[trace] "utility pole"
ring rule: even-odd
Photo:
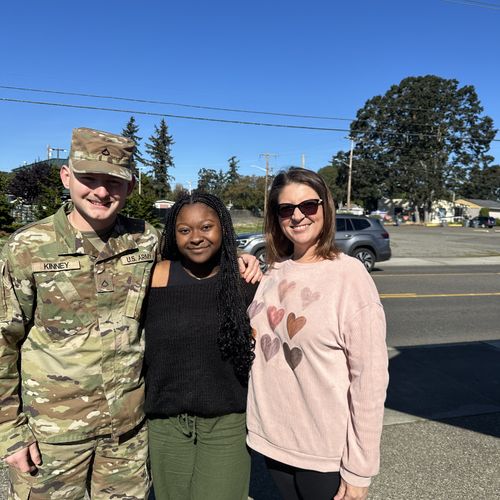
[[[301,157],[301,167],[304,168],[305,168],[305,154],[302,154]]]
[[[265,216],[267,212],[268,190],[268,177],[270,172],[269,163],[269,157],[276,157],[279,155],[272,153],[265,153],[258,155],[261,157],[265,157],[266,161],[265,174],[265,182],[264,203],[264,216]]]
[[[56,151],[57,155],[57,159],[59,159],[59,153],[62,152],[66,152],[67,150],[63,148],[54,148],[49,145],[47,145],[47,158],[49,161],[52,157],[52,152],[55,151]]]
[[[347,210],[351,210],[351,185],[352,171],[353,155],[354,143],[353,139],[349,137],[351,141],[350,154],[349,158],[348,175],[347,196]]]

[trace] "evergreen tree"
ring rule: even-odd
[[[236,157],[237,156],[233,156],[228,159],[228,170],[224,176],[223,183],[223,197],[225,202],[228,203],[230,202],[234,204],[233,197],[234,199],[234,189],[237,185],[240,179],[240,175],[238,171],[239,165],[238,167],[239,161]]]
[[[228,159],[228,172],[226,173],[225,180],[226,186],[230,186],[236,183],[240,179],[240,175],[238,171],[239,165],[239,160],[235,157],[237,156],[233,156]]]
[[[146,174],[142,174],[142,189],[140,195],[136,186],[132,194],[128,198],[125,206],[122,211],[126,216],[143,219],[156,226],[160,223],[154,204],[157,199],[156,193],[154,187],[154,181],[150,175]]]
[[[35,217],[38,219],[42,219],[55,213],[59,209],[63,202],[62,198],[63,194],[63,187],[60,180],[60,171],[59,167],[55,165],[51,165],[49,173],[42,186],[40,192],[35,209]]]
[[[172,136],[168,134],[168,128],[164,119],[162,119],[158,128],[155,124],[155,133],[148,138],[150,142],[146,144],[146,151],[149,155],[151,159],[145,163],[153,168],[153,174],[155,182],[155,190],[157,198],[166,198],[168,194],[171,190],[170,185],[170,181],[172,177],[169,173],[169,169],[174,167],[173,157],[171,153],[171,147],[174,143]]]
[[[347,200],[348,153],[341,151],[339,151],[336,155],[332,157],[330,164],[318,170],[318,174],[322,176],[330,190],[333,197],[334,201],[337,206],[344,206]]]
[[[223,194],[225,186],[225,175],[221,170],[217,171],[213,169],[201,168],[198,173],[198,179],[196,191],[209,193],[217,196],[221,198]]]
[[[8,192],[10,183],[13,176],[14,175],[10,172],[0,172],[0,194],[9,194]]]
[[[459,189],[459,196],[466,198],[475,199],[492,200],[496,201],[500,200],[500,165],[493,165],[482,169],[476,166],[471,170],[468,178]]]
[[[14,220],[11,214],[11,205],[8,200],[6,195],[0,192],[0,230],[9,230]]]
[[[145,161],[142,156],[139,149],[142,138],[137,135],[139,127],[136,123],[134,116],[131,116],[125,127],[122,131],[122,135],[133,140],[136,144],[136,148],[131,160],[131,168],[135,176],[138,178],[139,174],[139,163],[144,165]]]

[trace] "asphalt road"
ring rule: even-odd
[[[374,272],[373,277],[382,299],[387,319],[387,341],[389,346],[410,346],[500,339],[500,264],[490,266],[406,267],[393,267]]]

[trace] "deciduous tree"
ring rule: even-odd
[[[450,197],[450,190],[457,190],[467,177],[467,172],[474,167],[485,168],[493,158],[487,154],[495,132],[491,118],[483,115],[483,110],[473,85],[460,86],[457,80],[445,79],[432,75],[419,77],[410,77],[393,86],[382,96],[373,96],[357,114],[357,118],[351,125],[351,136],[355,142],[355,160],[353,166],[353,188],[358,190],[361,183],[369,177],[371,185],[376,183],[382,195],[392,198],[401,196],[409,201],[415,208],[416,215],[429,213],[433,201]]]

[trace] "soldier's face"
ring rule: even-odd
[[[112,176],[104,174],[75,174],[66,166],[62,166],[61,171],[61,179],[64,186],[68,189],[75,208],[69,217],[71,224],[78,229],[84,231],[97,231],[106,229],[113,225],[119,212],[125,204],[127,196],[133,191],[134,181],[128,181]]]
[[[222,243],[222,231],[220,221],[217,214],[213,209],[202,203],[195,203],[191,205],[185,205],[178,213],[175,226],[177,247],[184,260],[197,264],[204,264],[212,261],[219,251]]]

